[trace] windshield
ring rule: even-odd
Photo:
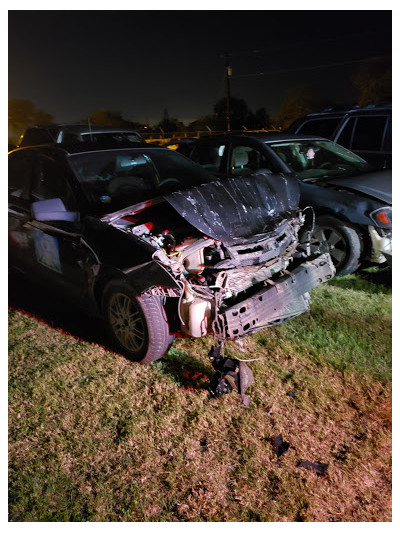
[[[269,146],[280,158],[302,181],[313,178],[328,177],[348,176],[365,172],[371,169],[370,165],[364,160],[350,151],[330,141],[297,140],[283,142],[269,143]]]
[[[118,144],[125,143],[125,144],[129,143],[131,144],[140,142],[144,142],[140,135],[134,132],[114,132],[111,131],[107,132],[94,132],[96,133],[86,132],[80,134],[83,141],[85,141],[99,144],[106,143],[114,143],[108,145],[111,149],[115,146],[118,147]]]
[[[109,150],[81,153],[68,156],[73,170],[92,209],[98,213],[103,214],[127,207],[139,202],[175,191],[214,181],[214,177],[201,167],[182,155],[167,149],[156,148],[152,149],[131,149]]]

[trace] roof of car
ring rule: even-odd
[[[236,139],[240,139],[251,138],[263,143],[266,143],[283,140],[319,140],[323,139],[321,136],[311,135],[292,134],[278,131],[272,131],[270,132],[254,132],[232,133],[227,133],[223,135],[219,135],[205,136],[201,138],[202,142],[208,139],[221,140],[225,140],[229,138]]]
[[[83,141],[83,142],[70,143],[46,144],[18,148],[13,152],[22,151],[30,151],[52,153],[66,156],[75,154],[93,152],[101,152],[121,150],[157,150],[164,148],[160,146],[151,145],[145,142],[138,142],[133,145],[131,144],[123,145],[122,143],[117,146],[112,147],[105,144],[101,146],[92,144],[92,143]],[[163,149],[170,151],[169,149],[165,148]]]
[[[373,105],[362,107],[356,106],[352,108],[341,109],[335,108],[331,108],[318,112],[310,113],[301,118],[312,117],[328,116],[335,117],[341,117],[348,114],[355,115],[360,114],[379,114],[383,112],[391,113],[392,109],[392,104],[388,104],[379,106]]]
[[[112,126],[106,126],[91,124],[74,124],[65,123],[61,124],[57,124],[39,125],[32,126],[27,129],[56,129],[60,130],[63,129],[80,133],[111,132],[127,132],[134,133],[138,134],[138,132],[131,128],[118,127]]]

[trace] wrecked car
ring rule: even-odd
[[[212,333],[217,341],[236,340],[265,327],[279,324],[308,310],[310,302],[309,290],[333,277],[334,269],[329,254],[317,252],[311,255],[308,243],[299,241],[299,230],[311,224],[312,215],[298,209],[299,189],[297,180],[289,176],[263,174],[218,181],[201,167],[182,155],[165,148],[154,148],[144,145],[135,148],[100,150],[77,144],[23,148],[9,154],[9,254],[11,266],[46,284],[47,290],[60,290],[92,312],[102,316],[114,347],[134,360],[147,364],[164,356],[177,334],[198,337]]]
[[[330,251],[337,275],[351,274],[362,264],[376,263],[391,264],[392,246],[392,199],[391,170],[375,169],[356,154],[331,141],[316,136],[300,135],[279,132],[257,133],[247,133],[205,137],[192,145],[186,155],[220,178],[232,176],[247,176],[261,169],[265,172],[291,174],[299,180],[300,190],[300,207],[313,206],[316,218],[312,246],[318,247],[322,244]]]

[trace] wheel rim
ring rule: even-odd
[[[314,233],[315,240],[326,245],[331,256],[334,265],[336,269],[343,263],[347,255],[347,244],[343,236],[339,231],[334,228],[328,227],[316,227]]]
[[[108,316],[110,325],[118,341],[127,349],[133,352],[138,352],[144,347],[145,343],[146,331],[144,319],[139,311],[137,306],[130,297],[122,293],[116,293],[111,296],[108,307]]]

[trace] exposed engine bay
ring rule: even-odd
[[[181,333],[195,337],[200,337],[212,332],[220,341],[237,339],[263,328],[281,323],[308,310],[310,301],[308,291],[332,277],[335,271],[328,253],[312,257],[307,255],[307,246],[299,241],[299,231],[305,221],[305,214],[298,210],[285,212],[274,218],[273,224],[266,225],[263,232],[247,238],[235,238],[228,243],[205,235],[186,220],[165,201],[135,205],[130,212],[126,211],[111,221],[113,226],[136,237],[154,247],[153,260],[175,280],[177,288],[165,287],[155,284],[147,289],[145,293],[168,298],[176,298]]]

